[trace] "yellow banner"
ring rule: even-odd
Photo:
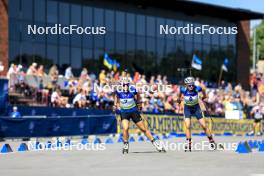
[[[145,120],[146,118],[145,123],[153,133],[159,133],[180,132],[182,132],[186,131],[185,130],[183,120],[183,116],[169,115],[165,115],[145,114],[141,114],[141,115]],[[253,120],[247,120],[249,119],[241,120],[229,120],[222,118],[212,118],[212,120],[208,117],[206,117],[206,121],[209,127],[213,133],[216,133],[231,132],[234,134],[244,134],[249,132],[253,130]],[[198,133],[203,132],[202,127],[201,129],[199,122],[195,119],[197,118],[192,118],[192,132],[194,133]],[[136,125],[132,122],[130,122],[130,133],[136,133],[141,132],[137,129]],[[121,126],[120,118],[118,118],[118,132],[120,132],[122,127]],[[261,129],[264,126],[263,123]]]

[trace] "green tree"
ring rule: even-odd
[[[263,59],[264,57],[264,20],[262,20],[262,21],[256,28],[256,46],[257,46],[261,47],[259,49],[259,58],[256,59]],[[253,51],[253,39],[254,35],[251,36],[250,44],[251,54]],[[257,48],[256,49],[257,51]],[[251,55],[252,57],[252,54]]]

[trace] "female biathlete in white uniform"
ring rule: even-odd
[[[152,143],[159,152],[163,151],[164,152],[166,151],[165,150],[160,143],[155,140],[151,133],[146,127],[142,118],[140,115],[139,110],[141,108],[140,97],[135,88],[131,88],[129,84],[128,78],[124,78],[121,83],[122,87],[122,89],[121,90],[117,90],[115,95],[114,102],[113,110],[116,111],[119,106],[120,117],[121,115],[121,121],[123,129],[123,140],[124,144],[122,153],[128,153],[129,147],[128,138],[129,140],[129,125],[130,119],[134,122],[139,129],[143,132]]]
[[[201,126],[207,135],[208,138],[210,143],[211,148],[212,148],[216,149],[216,145],[212,136],[212,134],[206,124],[203,112],[202,111],[199,104],[199,94],[201,91],[203,95],[202,100],[206,99],[206,94],[204,90],[200,87],[194,85],[194,78],[192,77],[188,77],[184,80],[185,86],[181,87],[180,89],[180,93],[178,98],[178,102],[180,105],[181,101],[183,95],[184,103],[184,120],[186,128],[186,140],[185,151],[189,150],[190,152],[192,144],[191,139],[191,116],[195,116],[199,122]]]

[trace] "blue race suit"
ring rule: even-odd
[[[198,86],[194,86],[193,90],[191,91],[188,90],[187,87],[181,87],[180,90],[181,94],[183,94],[184,98],[184,117],[187,118],[191,118],[191,116],[196,116],[197,119],[199,119],[203,118],[203,115],[201,109],[199,105],[199,92],[203,91],[202,90],[202,88]]]
[[[116,94],[119,99],[120,104],[120,108],[121,120],[125,119],[128,120],[132,119],[134,123],[136,123],[142,120],[142,119],[139,113],[136,103],[135,99],[135,95],[137,95],[137,94],[136,90],[131,90],[127,92],[121,91],[116,91]]]

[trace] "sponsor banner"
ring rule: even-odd
[[[157,133],[181,132],[185,132],[185,127],[183,121],[183,116],[169,115],[144,114],[141,114],[143,118],[147,120],[148,124],[145,120],[145,124],[150,127],[149,128],[152,132]],[[209,127],[212,131],[214,133],[233,132],[231,133],[238,134],[244,134],[249,132],[253,130],[253,120],[246,119],[238,120],[230,120],[222,118],[212,118],[212,120],[208,117],[206,117],[206,122]],[[201,128],[199,123],[196,118],[192,118],[192,132],[194,133],[198,133],[203,132],[202,128]],[[135,124],[131,121],[130,124],[130,133],[138,133],[140,132],[137,128]],[[118,117],[118,132],[121,132],[120,128],[122,128],[120,121],[120,117]],[[263,124],[262,127],[260,128],[263,128]]]

